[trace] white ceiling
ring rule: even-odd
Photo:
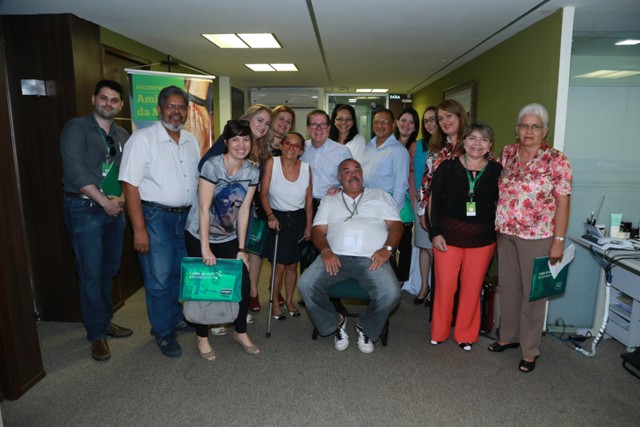
[[[0,0],[0,14],[72,13],[170,55],[177,60],[216,76],[231,76],[231,85],[244,89],[255,87],[322,87],[328,92],[349,92],[362,87],[389,88],[391,93],[412,93],[525,28],[565,6],[576,6],[574,30],[576,37],[596,38],[640,36],[640,0],[309,0],[187,0],[168,2],[161,0]],[[245,32],[273,32],[284,49],[254,49],[221,50],[201,37],[200,33],[240,33]],[[300,71],[289,73],[254,73],[242,64],[263,63],[295,63]],[[640,57],[640,46],[626,50],[622,56]]]

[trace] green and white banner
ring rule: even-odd
[[[173,85],[182,88],[187,92],[189,99],[189,112],[187,121],[184,129],[195,135],[201,148],[202,155],[212,146],[214,133],[213,122],[213,76],[184,74],[131,69],[125,69],[129,77],[130,87],[130,100],[133,131],[149,126],[158,121],[157,101],[158,95],[163,88]]]

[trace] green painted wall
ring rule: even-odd
[[[505,145],[515,142],[515,122],[520,108],[531,102],[541,103],[549,110],[550,120],[549,144],[553,143],[553,125],[551,121],[555,116],[559,65],[562,18],[562,9],[552,15],[529,27],[423,89],[414,94],[414,106],[421,114],[428,105],[437,105],[442,99],[443,90],[472,80],[477,82],[477,104],[476,119],[487,122],[494,128],[495,136],[494,153],[499,154]]]

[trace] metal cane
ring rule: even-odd
[[[272,265],[271,281],[270,290],[269,306],[268,319],[268,323],[266,335],[266,338],[270,338],[271,332],[271,328],[273,300],[274,293],[276,262],[278,246],[278,241],[279,233],[276,231],[274,247],[274,253]]]

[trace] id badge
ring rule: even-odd
[[[468,217],[475,216],[476,216],[476,206],[475,202],[466,202],[466,214]]]
[[[106,162],[102,164],[102,176],[105,177],[108,173],[112,166],[112,164]]]

